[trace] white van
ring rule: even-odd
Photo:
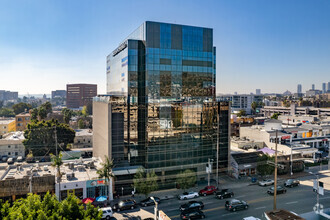
[[[22,162],[23,161],[23,157],[22,156],[18,156],[17,158],[17,162]]]
[[[107,207],[99,209],[102,211],[102,219],[107,219],[107,220],[111,219],[112,216],[113,218],[113,212],[111,207]]]

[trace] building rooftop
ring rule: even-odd
[[[61,181],[63,183],[75,181],[84,181],[88,180],[97,179],[98,175],[96,172],[97,168],[101,167],[101,161],[95,158],[88,158],[90,159],[68,160],[64,161],[64,163],[61,167],[62,178]],[[14,165],[9,167],[10,169],[4,174],[0,180],[13,179],[19,179],[28,177],[32,175],[35,177],[48,176],[52,175],[55,176],[56,171],[55,167],[52,167],[50,162],[43,163],[35,163],[31,164],[25,163],[17,163]]]
[[[285,210],[279,209],[281,210],[271,211],[265,212],[266,218],[270,220],[299,220],[303,220],[305,219],[301,217],[292,212]]]
[[[254,163],[258,161],[257,160],[260,154],[262,154],[262,152],[249,152],[247,153],[241,153],[231,154],[231,155],[235,160],[237,163],[238,164]]]
[[[264,121],[266,122],[264,123],[278,123],[282,124],[282,121],[275,119],[269,119]]]
[[[86,136],[90,135],[91,136],[93,135],[93,131],[90,129],[77,129],[76,128],[75,133],[76,131],[75,136]]]
[[[15,119],[0,119],[0,124],[5,124],[5,125],[15,121]]]
[[[30,116],[30,113],[28,113],[24,112],[24,113],[17,114],[16,116],[20,117],[29,116]]]

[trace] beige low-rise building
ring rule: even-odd
[[[15,130],[15,119],[0,119],[0,135],[2,135],[2,136],[10,132],[16,131]]]
[[[74,149],[81,148],[92,148],[93,146],[93,131],[90,129],[79,129],[75,130],[75,136],[73,146]]]
[[[17,158],[18,156],[25,157],[25,148],[22,142],[25,139],[24,136],[23,132],[15,132],[8,134],[2,139],[0,139],[0,160],[3,158]]]

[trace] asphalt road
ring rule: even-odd
[[[257,185],[254,185],[243,188],[237,189],[234,191],[235,195],[233,198],[243,200],[249,204],[249,208],[246,210],[232,212],[225,210],[224,204],[227,199],[221,200],[216,199],[213,194],[205,197],[200,197],[194,200],[203,202],[205,206],[203,210],[206,216],[206,219],[220,219],[225,220],[242,219],[245,217],[252,216],[264,219],[262,214],[266,211],[272,210],[273,206],[273,196],[267,194],[267,189],[270,187],[261,187]],[[313,192],[311,186],[301,185],[293,188],[287,188],[287,193],[278,195],[277,198],[277,207],[278,209],[282,208],[300,214],[313,211],[313,207],[316,203],[316,193]],[[159,205],[159,209],[163,210],[172,220],[180,219],[180,213],[179,209],[180,205],[185,203],[188,201],[181,201],[174,199],[164,201]],[[325,207],[330,207],[330,194],[327,190],[324,196],[320,196],[320,203]],[[142,208],[147,211],[153,213],[153,205],[152,207]]]

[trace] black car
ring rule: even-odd
[[[185,211],[181,213],[181,219],[203,219],[205,218],[205,214],[202,211],[198,210],[187,210],[189,211]]]
[[[154,201],[149,197],[147,199],[143,200],[140,202],[141,206],[147,207],[145,206],[155,205]],[[160,199],[158,197],[154,197],[155,201],[159,204],[160,203]]]
[[[233,199],[229,201],[226,201],[225,206],[226,210],[232,211],[234,212],[238,210],[248,209],[248,205],[245,201]]]
[[[299,180],[289,179],[284,183],[285,188],[286,187],[290,187],[291,188],[295,186],[299,186],[300,183]]]
[[[277,191],[276,189],[277,193],[278,194],[282,194],[286,193],[286,189],[281,186],[277,186]],[[273,195],[274,193],[274,187],[270,187],[272,188],[269,188],[267,192],[268,194]]]
[[[193,210],[200,210],[204,208],[204,206],[203,202],[197,201],[191,201],[187,203],[180,206],[180,211]]]
[[[122,210],[133,209],[136,207],[136,203],[135,200],[129,199],[127,200],[123,200],[118,203],[115,204],[113,208],[113,210],[118,212]]]
[[[217,197],[215,198],[221,199],[226,198],[230,198],[234,196],[234,194],[232,190],[228,189],[223,189],[219,192],[217,192],[215,196]]]

